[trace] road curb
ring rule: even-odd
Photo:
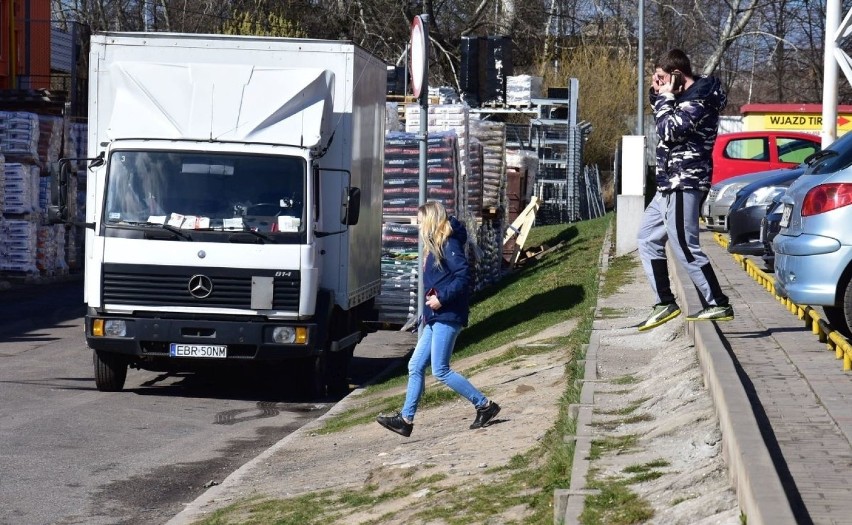
[[[774,525],[795,524],[796,520],[780,479],[758,425],[752,406],[733,361],[713,323],[701,322],[687,322],[687,333],[692,335],[706,385],[712,397],[722,433],[722,449],[731,481],[736,491],[740,509],[750,525],[759,524]],[[676,293],[687,312],[696,312],[703,307],[696,291],[684,269],[679,266],[669,251],[669,266]]]

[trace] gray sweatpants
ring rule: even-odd
[[[672,240],[671,250],[680,264],[686,269],[705,305],[716,305],[723,306],[728,304],[728,297],[723,294],[714,270],[699,244],[698,218],[700,206],[706,193],[699,190],[685,190],[666,193],[657,192],[645,210],[638,234],[638,249],[643,268],[656,295],[657,303],[667,303],[675,301],[671,288],[665,249],[667,241]]]

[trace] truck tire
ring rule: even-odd
[[[104,352],[95,351],[93,353],[94,372],[97,389],[104,392],[117,392],[123,390],[126,378],[128,367],[127,359],[123,355]]]
[[[351,347],[337,352],[328,352],[328,357],[326,361],[325,379],[328,395],[336,397],[348,394],[349,390],[348,374],[349,362],[353,353],[354,348]]]
[[[838,290],[842,292],[840,299],[840,306],[824,306],[823,309],[827,320],[832,327],[843,335],[848,338],[852,337],[852,279],[846,278],[844,284],[842,279]]]

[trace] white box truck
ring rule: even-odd
[[[104,391],[123,390],[128,367],[160,371],[269,362],[304,367],[300,375],[315,394],[346,389],[346,367],[354,347],[367,332],[363,323],[374,315],[373,300],[380,292],[382,181],[386,64],[351,42],[259,37],[156,33],[99,33],[91,38],[89,99],[84,297],[87,307],[84,332],[93,357],[97,389]]]

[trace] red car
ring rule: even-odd
[[[799,132],[775,131],[754,131],[718,134],[713,153],[713,166],[712,185],[733,176],[788,167],[793,167],[803,162],[805,158],[821,149],[821,139],[818,135]]]

